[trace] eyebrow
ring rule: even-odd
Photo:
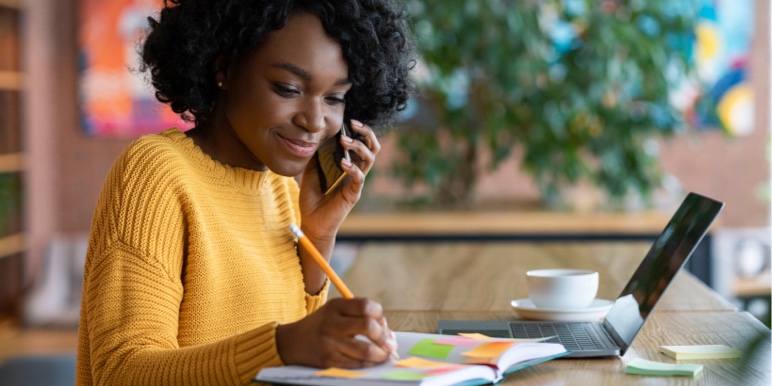
[[[313,77],[309,72],[305,70],[290,63],[282,62],[284,63],[279,63],[271,65],[277,68],[283,69],[296,75],[300,77],[306,81],[311,81]],[[343,85],[347,85],[352,83],[350,79],[346,78],[341,78],[335,82],[335,86]]]

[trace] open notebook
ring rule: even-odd
[[[444,335],[404,332],[396,332],[399,360],[367,368],[355,370],[347,370],[334,368],[321,369],[299,366],[289,366],[266,368],[260,371],[254,380],[267,383],[297,385],[479,385],[494,383],[502,379],[505,374],[542,362],[568,354],[564,347],[560,344],[521,340],[490,338],[475,334],[467,336],[448,336]]]

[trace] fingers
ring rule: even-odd
[[[359,338],[340,333],[339,323],[332,323],[332,326],[318,326],[318,318],[310,316],[295,323],[277,326],[276,333],[277,350],[283,362],[289,365],[295,364],[323,368],[335,367],[346,368],[359,368],[373,365],[384,362],[389,356],[387,351],[371,342],[366,338]],[[337,326],[339,328],[327,328]]]
[[[340,140],[343,147],[347,149],[351,155],[351,161],[344,159],[341,162],[341,166],[350,178],[350,183],[345,191],[344,195],[348,201],[354,203],[358,201],[364,186],[365,178],[367,174],[373,166],[375,161],[376,155],[380,150],[381,146],[373,130],[368,126],[356,120],[351,120],[351,128],[361,136],[361,140],[354,140],[353,138],[343,135]]]
[[[345,148],[354,153],[355,164],[359,166],[363,173],[367,174],[374,164],[375,156],[379,153],[381,146],[374,132],[369,126],[365,125],[358,121],[352,119],[350,127],[361,136],[361,141],[354,140],[350,137],[346,136],[341,136],[341,142]],[[355,162],[357,158],[359,162]]]
[[[393,333],[389,330],[383,329],[379,322],[373,319],[368,318],[366,321],[366,327],[356,328],[360,333],[352,337],[346,337],[339,342],[339,351],[341,355],[340,360],[348,366],[358,367],[381,363],[395,356],[396,350],[396,341]],[[356,320],[349,320],[348,325],[357,326],[361,324],[364,319],[360,318],[356,318]]]
[[[388,358],[388,354],[382,349],[370,342],[361,340],[354,337],[346,337],[348,338],[330,341],[330,348],[324,351],[321,367],[335,367],[351,369],[373,366],[373,365],[384,362]]]
[[[348,362],[355,366],[361,367],[381,363],[389,359],[390,355],[390,351],[381,346],[376,344],[363,335],[356,335],[355,337],[347,339],[341,342],[340,347],[341,361]]]
[[[368,317],[374,319],[379,319],[383,317],[383,310],[380,304],[367,298],[354,298],[352,299],[336,298],[328,301],[327,305],[336,309],[341,315],[349,317]]]
[[[384,345],[390,352],[392,356],[398,360],[396,335],[388,326],[387,320],[386,320],[385,316],[378,320],[387,335],[387,337]]]
[[[361,142],[363,142],[370,151],[376,154],[380,151],[381,147],[379,142],[375,133],[369,126],[365,125],[359,121],[352,119],[351,122],[351,128],[358,133],[361,137]]]
[[[331,300],[321,308],[297,322],[278,326],[276,330],[276,343],[279,354],[285,364],[295,364],[326,368],[330,367],[359,368],[385,362],[397,348],[392,332],[385,327],[381,306],[377,303],[364,298],[350,299],[337,298]]]
[[[395,336],[387,326],[386,320],[382,313],[382,307],[376,302],[363,298],[348,299],[333,299],[328,304],[335,309],[340,317],[334,324],[333,328],[347,337],[341,343],[340,349],[346,357],[352,360],[359,361],[380,363],[386,360],[395,353],[397,348]]]
[[[369,318],[349,318],[344,322],[347,327],[348,335],[353,334],[358,341],[373,344],[381,348],[387,354],[396,349],[396,345],[391,334],[391,331],[385,328],[377,319]]]

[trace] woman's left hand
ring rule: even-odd
[[[303,232],[317,242],[323,242],[334,238],[340,225],[360,198],[364,185],[366,175],[371,170],[381,146],[372,128],[356,120],[351,120],[350,128],[361,136],[361,141],[347,136],[341,136],[341,142],[344,148],[348,150],[351,156],[352,163],[343,158],[341,165],[347,176],[342,183],[331,192],[326,195],[322,193],[319,184],[316,159],[312,160],[305,169],[302,179],[300,194],[300,206]]]

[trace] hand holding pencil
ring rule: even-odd
[[[327,261],[305,235],[299,227],[293,223],[289,226],[293,233],[298,239],[298,243],[307,251],[314,260],[330,279],[345,299],[353,299],[354,295],[342,280],[332,268]],[[393,343],[393,347],[389,348],[392,359],[399,359],[396,349],[396,342],[393,333],[386,325],[385,317],[382,321],[383,328],[387,330],[389,335],[390,344]],[[357,335],[356,338],[363,341],[372,342],[371,340],[361,335]]]

